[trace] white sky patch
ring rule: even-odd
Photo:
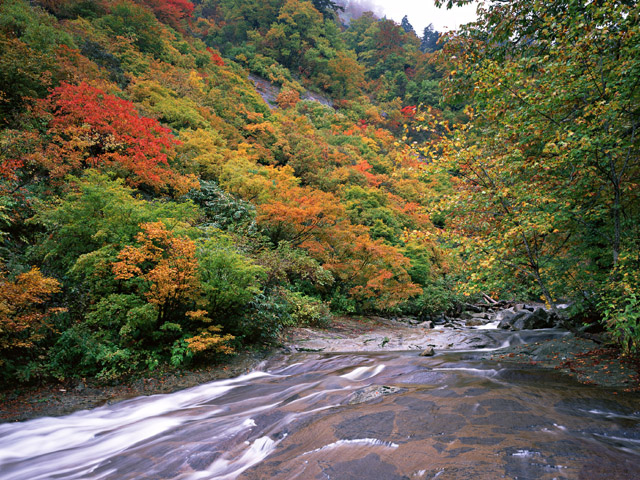
[[[421,37],[425,27],[427,27],[431,22],[436,30],[441,32],[458,29],[460,25],[476,20],[476,3],[460,7],[455,7],[448,11],[445,7],[439,8],[435,6],[433,0],[372,0],[374,4],[378,5],[386,17],[400,23],[403,17],[407,15],[409,21],[418,35]]]

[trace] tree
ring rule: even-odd
[[[148,202],[134,195],[133,189],[124,185],[121,179],[115,180],[104,174],[89,169],[81,179],[69,179],[68,190],[63,197],[47,208],[41,208],[31,221],[43,228],[44,234],[32,252],[37,258],[42,260],[48,269],[52,269],[62,277],[67,277],[71,269],[86,282],[93,277],[94,271],[84,271],[95,269],[86,265],[89,257],[102,249],[109,251],[114,256],[127,245],[132,243],[139,230],[139,224],[165,221],[183,229],[190,223],[194,223],[198,215],[196,206],[189,202]],[[77,262],[82,258],[85,264],[81,269]]]
[[[27,355],[33,358],[42,350],[37,348],[40,341],[44,338],[51,327],[48,322],[50,316],[65,309],[48,307],[47,303],[54,294],[60,292],[60,285],[58,281],[44,276],[39,269],[34,267],[28,272],[19,274],[13,279],[8,276],[4,269],[0,269],[0,365],[3,371],[2,377],[9,377],[24,360],[23,355]]]
[[[194,9],[193,3],[187,0],[142,0],[143,3],[151,9],[159,20],[169,25],[175,29],[181,31],[183,30],[182,24],[182,20],[190,18]]]
[[[140,233],[136,236],[137,246],[127,246],[118,255],[118,261],[113,264],[113,271],[117,280],[131,280],[134,288],[145,296],[150,304],[154,305],[157,311],[157,322],[159,326],[170,319],[175,311],[182,306],[193,304],[199,295],[198,263],[195,256],[196,244],[188,238],[173,235],[162,222],[142,223]]]
[[[490,2],[481,12],[479,19],[448,39],[442,58],[450,61],[445,86],[449,95],[468,94],[473,102],[472,122],[451,141],[448,158],[456,160],[447,167],[456,173],[456,187],[460,193],[452,210],[460,213],[460,225],[468,234],[472,231],[485,253],[476,257],[481,270],[488,272],[499,264],[533,279],[546,301],[552,305],[558,296],[574,295],[593,308],[609,282],[624,274],[620,260],[636,248],[640,207],[637,184],[640,173],[640,144],[638,140],[640,89],[637,79],[640,68],[639,11],[624,1],[586,3],[572,0],[547,2]]]
[[[441,34],[433,28],[433,24],[429,24],[423,31],[423,36],[421,41],[420,48],[422,52],[433,52],[442,48],[443,47],[437,43]]]
[[[43,119],[50,119],[46,137],[49,141],[38,151],[29,158],[31,163],[46,170],[52,178],[59,179],[70,173],[77,173],[84,168],[91,167],[115,172],[124,177],[131,186],[145,185],[159,191],[172,188],[178,193],[184,193],[198,184],[193,176],[177,174],[168,164],[178,142],[167,128],[161,126],[156,120],[140,116],[132,103],[107,93],[100,89],[84,83],[77,85],[63,84],[52,91],[47,98],[39,102],[38,115]]]
[[[259,206],[257,220],[275,245],[284,240],[296,245],[301,245],[307,243],[317,242],[328,233],[328,229],[333,228],[343,211],[338,201],[333,194],[327,193],[309,188],[295,187],[279,193],[277,198]]]
[[[118,0],[110,7],[110,14],[100,18],[97,23],[111,32],[113,36],[121,36],[131,40],[142,52],[160,55],[165,49],[162,36],[162,29],[154,15],[149,9],[131,2],[130,0]]]
[[[412,31],[415,35],[415,31],[413,27],[409,21],[407,15],[406,15],[402,18],[401,25],[401,26],[406,33],[411,33]]]
[[[339,5],[332,0],[312,0],[314,7],[326,17],[331,17],[340,11],[344,11],[344,7]]]

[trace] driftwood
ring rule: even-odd
[[[469,303],[462,303],[462,310],[464,311],[478,313],[483,313],[487,311],[491,311],[513,307],[517,304],[512,301],[506,300],[496,300],[485,294],[482,294],[482,297],[485,303],[477,303],[473,304]]]
[[[495,304],[499,303],[499,302],[495,300],[488,295],[484,293],[482,293],[482,296],[485,301],[486,302],[491,305],[495,305]]]

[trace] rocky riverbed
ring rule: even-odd
[[[488,360],[535,365],[540,368],[554,369],[576,378],[581,382],[600,385],[624,391],[640,391],[640,367],[637,362],[622,360],[617,350],[602,343],[553,328],[517,331],[518,325],[498,329],[498,324],[509,319],[521,322],[532,316],[537,323],[545,315],[536,306],[528,308],[511,308],[506,311],[497,309],[463,314],[461,318],[442,318],[432,322],[421,322],[411,318],[351,317],[337,317],[328,329],[293,328],[286,333],[280,353],[322,353],[415,351],[416,355],[432,349],[434,354],[455,350],[467,350]],[[24,388],[2,393],[0,397],[0,422],[20,421],[43,416],[60,416],[76,411],[114,403],[138,396],[172,392],[215,380],[235,377],[251,370],[274,351],[266,351],[258,353],[246,353],[230,358],[225,363],[195,370],[161,372],[117,385],[104,386],[94,382],[70,381],[33,388]],[[544,326],[552,325],[553,316],[547,314]]]
[[[411,318],[389,319],[378,317],[336,319],[332,327],[326,330],[303,328],[291,329],[288,334],[284,353],[307,352],[327,353],[350,352],[386,352],[414,350],[421,353],[432,349],[435,354],[451,350],[466,350],[479,353],[483,359],[503,362],[527,364],[543,368],[556,370],[575,378],[581,382],[627,391],[640,391],[640,365],[637,360],[622,357],[618,349],[606,343],[606,338],[593,335],[582,336],[578,334],[552,327],[557,320],[537,306],[527,309],[510,309],[506,311],[488,312],[481,315],[467,315],[465,319],[443,319],[438,322],[418,322]],[[518,326],[532,326],[537,324],[543,328],[521,330]]]

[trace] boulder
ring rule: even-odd
[[[504,319],[506,320],[501,320],[497,328],[500,329],[508,330],[512,329],[512,325],[511,324],[508,320]]]
[[[495,315],[495,320],[497,321],[501,321],[508,318],[513,316],[516,313],[513,307],[510,308],[498,311]]]
[[[532,312],[525,310],[518,312],[518,318],[514,318],[511,324],[514,330],[525,330],[547,328],[553,327],[554,323],[550,314],[543,308],[537,308]]]
[[[417,325],[417,327],[423,328],[426,329],[433,329],[433,323],[430,321],[426,321]]]
[[[476,318],[471,319],[466,321],[466,326],[471,327],[486,325],[484,324],[487,322],[482,319]]]
[[[435,355],[435,351],[433,347],[429,346],[428,345],[420,354],[420,356],[433,356]]]
[[[505,329],[516,329],[514,325],[516,321],[531,314],[532,313],[526,310],[509,309],[498,313],[496,316],[496,320],[500,319],[500,324],[499,322],[498,328]]]

